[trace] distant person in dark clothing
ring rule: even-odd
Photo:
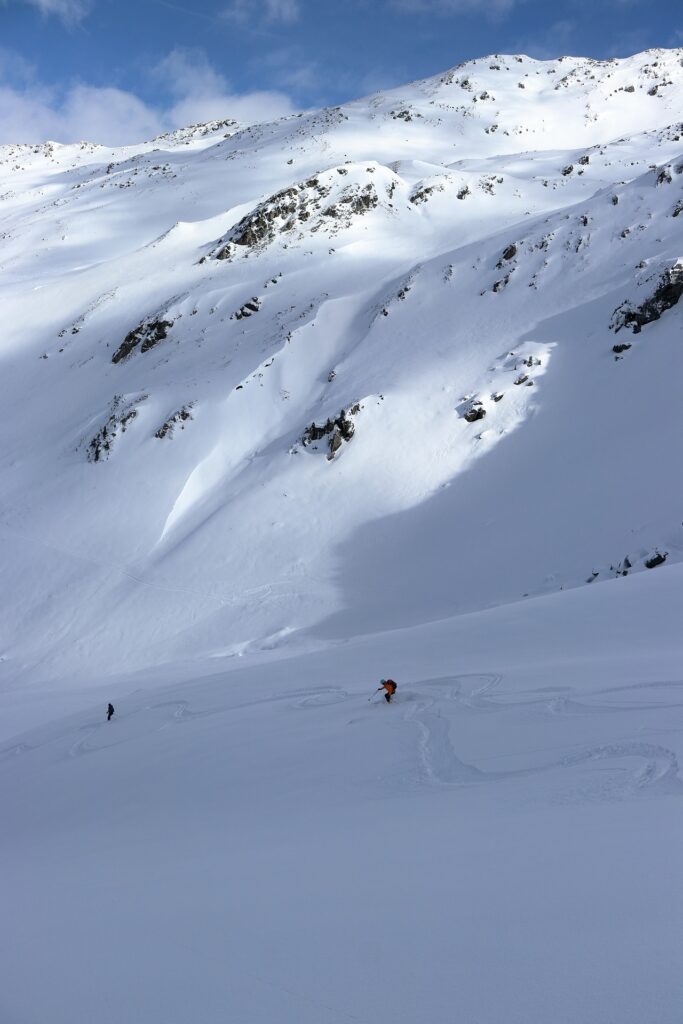
[[[110,703],[108,704],[107,713],[107,721],[110,721],[113,715],[115,710],[112,704]]]

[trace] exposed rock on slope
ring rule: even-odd
[[[303,231],[313,233],[322,229],[331,234],[350,226],[354,219],[377,207],[380,201],[373,175],[377,176],[392,195],[399,181],[388,169],[369,166],[365,168],[340,167],[315,175],[305,181],[282,190],[266,199],[234,226],[213,253],[216,259],[223,260],[233,258],[241,248],[250,251],[267,245],[280,236],[303,237]],[[346,183],[346,177],[352,169],[355,180]]]
[[[118,436],[125,433],[127,429],[138,415],[137,406],[147,399],[148,395],[140,395],[130,399],[117,394],[112,401],[110,407],[111,411],[106,421],[87,445],[87,457],[90,462],[98,462],[108,459]]]
[[[637,306],[628,301],[622,304],[613,314],[612,327],[616,333],[624,327],[631,328],[634,334],[640,333],[642,327],[660,319],[663,313],[677,305],[683,293],[683,261],[677,261],[674,265],[664,271],[654,291],[644,302]]]
[[[152,318],[141,323],[133,330],[128,333],[121,344],[112,357],[112,363],[116,364],[127,358],[139,346],[140,352],[144,353],[166,338],[175,321],[156,318]]]
[[[124,149],[86,145],[0,146],[0,297],[5,318],[0,396],[5,444],[0,447],[1,559],[21,620],[0,609],[0,632],[13,638],[10,658],[69,674],[71,657],[127,668],[165,658],[256,647],[273,635],[294,637],[346,604],[350,585],[356,610],[379,578],[397,597],[364,605],[361,629],[425,620],[575,586],[616,576],[606,568],[629,551],[626,587],[659,543],[668,567],[682,559],[680,455],[681,281],[683,50],[602,62],[498,55],[337,108],[252,126],[215,122]],[[642,346],[630,335],[657,319],[657,345]],[[9,540],[13,529],[28,540],[19,558]],[[362,419],[346,401],[364,394]],[[421,555],[399,568],[395,551]],[[45,558],[37,538],[47,538],[56,557]],[[130,637],[123,651],[108,635]]]
[[[349,442],[355,434],[355,427],[352,417],[358,414],[361,408],[360,403],[355,403],[346,412],[343,408],[337,417],[330,418],[320,427],[313,422],[304,432],[301,439],[304,447],[317,447],[315,442],[328,438],[327,446],[329,451],[328,460],[332,459],[342,446],[343,442]]]

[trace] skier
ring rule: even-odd
[[[114,709],[113,705],[110,703],[108,704],[107,713],[107,721],[110,721],[112,717],[114,714]]]
[[[392,697],[396,691],[397,685],[392,679],[382,679],[381,684],[377,692],[381,691],[383,689],[386,691],[384,695],[387,703],[391,702]]]

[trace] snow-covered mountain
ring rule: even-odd
[[[680,1024],[681,823],[683,534],[683,417],[683,49],[608,61],[494,56],[356,103],[251,127],[223,119],[124,149],[50,143],[0,148],[0,293],[5,326],[0,344],[0,713],[0,903],[4,909],[1,1024],[340,1024],[433,1024]],[[399,686],[391,708],[373,691],[390,674]]]
[[[327,636],[414,623],[639,570],[658,551],[674,562],[683,550],[678,389],[681,343],[680,278],[683,166],[683,51],[651,51],[629,59],[604,61],[496,56],[348,105],[242,129],[230,120],[195,127],[127,149],[47,144],[0,150],[3,338],[0,527],[6,590],[14,596],[2,612],[3,671],[41,678],[272,646],[312,628]],[[661,292],[662,317],[642,330],[616,309],[635,310]]]

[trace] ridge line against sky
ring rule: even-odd
[[[335,104],[438,73],[465,60],[497,52],[522,53],[545,59],[570,53],[598,58],[627,55],[647,48],[683,46],[683,13],[667,0],[557,0],[550,4],[537,0],[352,0],[326,5],[306,0],[151,0],[0,0],[0,143],[87,140],[114,145],[139,142],[190,123],[230,117],[242,122],[269,120],[305,109]]]

